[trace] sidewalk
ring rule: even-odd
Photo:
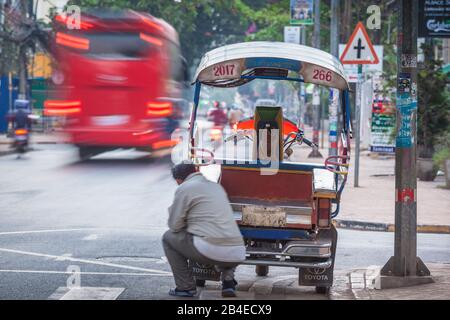
[[[354,188],[355,156],[355,149],[354,142],[352,140],[350,168],[346,186],[342,194],[340,211],[334,222],[337,227],[354,229],[380,231],[394,231],[395,215],[395,155],[383,156],[366,151],[361,151],[359,165],[359,188]],[[432,182],[417,181],[417,218],[418,232],[429,233],[450,233],[450,190],[445,188],[445,177],[441,174]],[[325,134],[324,147],[319,149],[324,158],[307,159],[307,155],[311,150],[302,146],[299,162],[311,161],[323,164],[328,154],[328,145],[327,138]],[[307,137],[312,137],[312,131],[310,127],[306,127],[305,133]]]
[[[350,171],[346,187],[342,195],[341,209],[336,221],[337,226],[384,231],[394,231],[395,213],[395,177],[394,173],[395,163],[395,156],[375,156],[366,151],[361,153],[360,162],[359,188],[354,188],[354,155],[352,155]],[[445,181],[443,176],[439,176],[432,182],[417,181],[417,223],[419,232],[450,233],[450,190],[443,188]]]
[[[227,301],[236,299],[243,300],[324,300],[326,299],[335,300],[445,300],[450,299],[450,264],[444,264],[426,263],[427,266],[430,270],[434,283],[417,286],[389,289],[376,289],[377,283],[376,279],[382,266],[371,266],[365,269],[342,270],[335,270],[333,287],[331,288],[329,296],[315,293],[314,287],[302,286],[298,285],[298,275],[273,276],[263,277],[251,276],[247,274],[238,276],[237,298],[226,298]],[[198,300],[225,300],[221,297],[220,282],[207,282],[206,288],[202,289],[198,296]]]
[[[450,299],[450,264],[443,264],[427,263],[426,265],[430,270],[434,283],[408,287],[378,290],[380,289],[375,289],[376,285],[376,276],[378,275],[380,267],[375,266],[364,269],[358,269],[350,271],[335,277],[335,282],[330,294],[330,299],[335,300],[446,300]]]

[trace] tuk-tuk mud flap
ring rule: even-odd
[[[198,280],[203,280],[220,281],[221,272],[220,272],[216,269],[214,265],[196,263],[198,262],[189,261],[189,265],[192,269],[193,276]]]
[[[333,276],[335,256],[336,251],[337,237],[337,233],[336,228],[332,225],[330,229],[326,230],[321,230],[319,233],[318,238],[332,239],[332,245],[331,249],[332,257],[332,265],[328,268],[299,268],[299,285],[306,286],[312,286],[331,287],[333,283]]]

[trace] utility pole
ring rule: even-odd
[[[433,282],[428,269],[417,255],[417,180],[416,176],[417,120],[417,47],[418,17],[418,1],[399,0],[397,46],[398,50],[397,55],[397,97],[396,101],[397,117],[396,157],[395,171],[396,175],[395,182],[395,238],[394,255],[381,270],[380,288],[388,288],[414,285]]]
[[[363,78],[362,71],[362,66],[360,63],[358,66],[358,77],[356,86],[355,109],[355,154],[354,177],[354,187],[359,187],[359,169],[360,147],[360,137],[361,125],[360,127],[361,119],[361,95]]]
[[[299,128],[304,131],[304,116],[306,107],[306,103],[305,98],[306,92],[305,83],[301,82],[299,82],[300,87],[299,92],[300,103],[298,123],[299,123]],[[302,45],[306,45],[306,28],[303,24],[300,27],[300,44]]]
[[[27,87],[27,55],[26,57],[27,44],[24,42],[19,43],[19,99],[26,99]],[[25,21],[27,17],[28,1],[26,0],[20,0],[20,7],[21,21]]]
[[[320,119],[320,89],[318,85],[314,85],[313,94],[312,104],[313,112],[313,144],[319,145]],[[313,46],[318,49],[320,49],[320,0],[314,0],[314,19],[313,42]],[[310,158],[323,158],[319,151],[318,148],[314,148],[308,156]]]
[[[330,90],[329,117],[329,146],[328,155],[333,156],[337,155],[338,128],[339,100],[339,90],[332,88]],[[339,59],[339,52],[338,48],[339,38],[339,0],[331,0],[331,19],[330,42],[331,54]]]

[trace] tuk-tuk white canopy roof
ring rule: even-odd
[[[255,78],[251,76],[263,76],[281,78],[286,78],[289,71],[297,71],[302,77],[304,82],[317,84],[344,90],[349,88],[342,64],[337,58],[321,50],[302,45],[280,42],[246,42],[223,46],[207,52],[202,58],[195,74],[194,82],[198,81],[207,85],[219,87],[232,87],[241,85]]]

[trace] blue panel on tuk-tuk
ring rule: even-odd
[[[248,228],[240,227],[241,234],[244,238],[259,239],[283,240],[304,239],[310,239],[309,233],[305,230],[282,229],[260,228]]]
[[[220,164],[219,163],[223,166],[235,167],[250,168],[258,169],[262,168],[283,170],[290,171],[311,171],[317,168],[325,169],[325,166],[321,164],[306,163],[288,162],[272,162],[268,163],[259,161],[250,161],[227,159],[216,159],[216,163]]]
[[[247,69],[258,68],[274,68],[285,69],[295,71],[299,71],[301,67],[301,62],[296,60],[276,58],[266,57],[256,57],[254,58],[247,58],[245,61],[245,66]]]

